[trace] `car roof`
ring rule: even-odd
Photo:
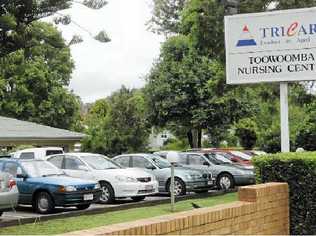
[[[54,150],[59,150],[63,151],[63,148],[59,147],[40,147],[38,148],[31,148],[23,149],[16,151],[16,153],[23,152],[32,152],[39,151]]]
[[[0,162],[8,161],[19,162],[17,163],[22,162],[39,162],[44,161],[46,160],[38,159],[27,159],[11,158],[2,158],[1,157]]]

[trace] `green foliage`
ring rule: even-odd
[[[32,34],[32,42],[34,47],[30,49],[20,50],[0,59],[0,115],[18,118],[18,119],[31,121],[60,128],[72,128],[74,124],[79,118],[79,99],[65,88],[69,83],[74,65],[69,49],[65,44],[61,35],[52,25],[41,22],[36,22]],[[49,41],[53,41],[60,46],[59,50],[50,45]],[[38,36],[39,31],[44,33],[47,41]]]
[[[315,102],[306,107],[307,112],[304,114],[309,114],[308,117],[298,131],[298,133],[296,139],[296,148],[300,147],[305,149],[306,150],[312,151],[316,150],[316,101],[313,101]]]
[[[189,149],[189,145],[187,140],[185,139],[169,139],[164,143],[164,147],[163,145],[162,150],[168,150],[179,151],[183,151]]]
[[[181,12],[187,0],[153,0],[152,13],[152,17],[148,23],[149,27],[150,30],[159,34],[163,32],[166,36],[167,35],[180,32],[179,26],[180,22]]]
[[[248,150],[250,150],[254,148],[257,140],[257,135],[256,131],[257,129],[256,124],[253,120],[248,118],[243,118],[245,119],[241,119],[236,126],[236,136],[240,137],[239,138],[240,143],[242,147]]]
[[[124,87],[123,86],[120,90],[114,93],[108,98],[99,100],[92,106],[85,120],[85,124],[87,127],[86,132],[89,136],[83,141],[83,149],[86,151],[101,153],[112,156],[128,152],[140,152],[146,150],[148,138],[150,133],[150,127],[147,126],[146,117],[146,109],[144,97],[142,92],[138,90],[130,90]]]
[[[286,153],[254,158],[253,163],[255,164],[257,181],[261,183],[268,182],[286,182],[289,184],[290,192],[290,231],[291,235],[312,235],[316,234],[316,194],[315,189],[316,171],[315,173],[316,165],[316,152],[304,152],[302,153]]]
[[[168,39],[163,45],[160,57],[147,79],[147,84],[145,90],[148,98],[149,116],[153,124],[159,126],[164,126],[173,122],[188,132],[196,130],[210,129],[212,133],[215,129],[222,130],[250,111],[247,103],[235,98],[231,90],[225,86],[224,75],[224,69],[221,63],[200,55],[195,49],[191,47],[190,38],[180,35]]]

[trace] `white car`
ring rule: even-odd
[[[16,183],[14,179],[10,174],[3,172],[0,171],[0,218],[4,211],[10,211],[14,209],[17,205],[19,195]],[[1,162],[0,164],[0,170],[1,168]]]
[[[102,194],[100,198],[100,203],[111,203],[117,198],[125,198],[129,197],[136,201],[141,201],[147,196],[158,193],[158,183],[155,177],[151,174],[139,169],[125,169],[120,166],[108,158],[100,154],[84,153],[66,153],[64,154],[54,155],[47,157],[47,160],[62,170],[68,175],[72,177],[82,178],[96,181],[100,183],[102,191]]]
[[[40,148],[30,148],[17,151],[13,153],[11,153],[12,158],[23,159],[34,159],[45,160],[45,157],[50,155],[57,154],[62,154],[64,153],[62,148],[60,147],[44,147]]]

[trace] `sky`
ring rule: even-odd
[[[59,26],[59,29],[63,32],[63,36],[68,40],[75,34],[79,34],[84,37],[84,42],[71,46],[72,55],[76,65],[70,84],[70,88],[75,94],[80,96],[83,102],[88,103],[107,96],[124,85],[130,88],[141,88],[145,83],[144,76],[149,73],[151,67],[154,61],[159,55],[160,48],[163,37],[155,34],[148,31],[146,24],[151,16],[150,0],[108,0],[108,4],[103,8],[99,10],[95,10],[89,9],[76,3],[72,8],[61,13],[66,14],[70,14],[73,20],[81,26],[89,30],[94,35],[104,29],[108,34],[111,39],[110,43],[101,43],[91,38],[88,33],[73,24],[66,26]]]

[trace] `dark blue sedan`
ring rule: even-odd
[[[101,194],[100,185],[96,182],[73,178],[67,176],[59,169],[47,161],[39,160],[25,160],[3,159],[0,162],[0,170],[7,172],[16,177],[16,180],[19,192],[19,204],[32,205],[34,210],[39,213],[44,214],[52,212],[56,206],[64,206],[62,207],[75,206],[81,210],[88,208],[90,204],[98,201]]]

